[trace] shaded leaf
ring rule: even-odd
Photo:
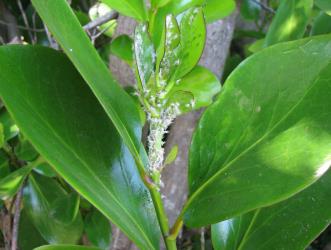
[[[316,18],[314,21],[311,32],[311,35],[318,35],[331,33],[331,16],[326,14],[323,12],[321,12]]]
[[[58,244],[64,243],[73,244],[78,242],[81,237],[83,230],[83,222],[80,214],[77,215],[73,221],[66,223],[54,218],[54,209],[59,208],[58,206],[54,208],[54,202],[59,199],[68,196],[64,189],[61,188],[57,182],[53,179],[36,175],[31,175],[24,190],[23,196],[24,198],[24,208],[28,214],[29,218],[42,236],[48,243],[53,244],[60,243]],[[73,209],[71,207],[67,207],[68,204],[62,203],[63,206],[60,211]],[[70,214],[70,211],[65,212]]]
[[[265,40],[265,46],[269,46],[281,42],[295,40],[303,37],[309,20],[311,11],[313,6],[313,0],[283,0],[280,5],[276,13],[268,30]]]
[[[328,171],[324,176],[311,186],[285,201],[276,204],[272,206],[260,209],[253,213],[219,223],[213,226],[213,240],[215,245],[215,249],[241,249],[239,250],[258,249],[264,250],[273,249],[296,250],[305,249],[331,222],[331,215],[329,211],[331,204],[329,197],[331,196],[331,171]],[[232,232],[240,231],[241,237],[237,239],[237,246],[234,248],[230,248],[228,242],[231,240]],[[238,221],[245,221],[244,227]],[[220,240],[226,244],[219,244]],[[230,227],[225,226],[230,223]]]
[[[32,166],[27,166],[19,169],[11,173],[5,177],[1,179],[0,180],[0,199],[5,200],[13,197],[19,190],[27,175],[31,172],[32,168]]]
[[[83,246],[73,245],[47,245],[45,246],[40,247],[33,249],[36,250],[100,250],[100,248],[92,247]]]
[[[112,41],[111,46],[111,53],[118,57],[119,58],[127,62],[131,65],[133,60],[133,50],[132,52],[133,43],[132,39],[128,36],[126,35],[122,35],[117,37]]]
[[[87,236],[89,240],[93,245],[98,247],[104,250],[108,250],[110,247],[112,238],[111,229],[111,225],[108,219],[98,211],[96,210],[92,210],[87,216],[85,220],[85,230],[87,234]]]

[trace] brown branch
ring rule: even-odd
[[[27,29],[31,29],[26,15],[21,2],[20,0],[17,0],[17,4],[20,10],[24,23]],[[33,42],[33,36],[30,30],[28,30],[28,34],[30,38],[31,42]]]
[[[21,211],[21,205],[22,201],[23,189],[24,184],[23,184],[16,196],[15,203],[15,209],[12,227],[12,235],[11,246],[11,250],[16,250],[18,249],[17,245],[19,232],[19,226]]]
[[[83,26],[83,27],[85,31],[89,31],[101,25],[106,23],[111,20],[116,19],[118,17],[118,13],[114,11],[110,11],[110,12],[94,20]]]

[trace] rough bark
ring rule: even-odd
[[[164,200],[167,213],[169,217],[169,223],[172,224],[178,215],[187,196],[187,170],[188,150],[193,132],[202,111],[197,111],[178,118],[171,127],[166,144],[166,153],[176,144],[180,147],[177,158],[174,163],[167,167],[164,171],[162,178],[164,185],[162,192],[165,196]],[[200,64],[208,68],[220,78],[222,73],[222,69],[224,65],[229,49],[232,38],[235,25],[235,18],[236,14],[235,14],[223,20],[221,20],[207,26],[207,39],[205,49],[201,59]],[[111,70],[117,79],[125,85],[134,83],[134,77],[131,70],[119,60],[115,57],[111,57]],[[113,244],[112,249],[117,250],[133,250],[138,249],[119,231],[118,227],[113,229]],[[117,34],[132,34],[135,26],[131,19],[120,16]]]

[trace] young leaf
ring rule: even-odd
[[[184,12],[180,22],[180,30],[181,34],[179,55],[178,68],[175,74],[175,79],[179,79],[184,76],[191,71],[198,62],[200,58],[203,51],[206,37],[206,28],[202,8],[192,8],[185,12]]]
[[[269,46],[281,42],[295,40],[303,37],[307,25],[309,20],[311,11],[313,6],[313,0],[283,0],[280,5],[267,33],[265,42],[265,46]]]
[[[155,218],[154,209],[151,203],[147,190],[144,186],[136,169],[133,158],[116,131],[113,125],[93,94],[70,62],[64,55],[49,48],[26,46],[1,46],[0,51],[0,62],[1,66],[0,83],[0,94],[3,101],[22,131],[39,152],[67,182],[118,226],[140,247],[158,248],[159,233]],[[19,73],[17,73],[17,62],[20,62]],[[31,61],[35,62],[32,66]]]
[[[257,208],[275,203],[285,199],[313,183],[329,168],[331,159],[331,118],[329,109],[331,102],[329,95],[331,86],[330,79],[320,73],[331,61],[331,36],[322,36],[276,45],[253,55],[241,64],[226,81],[224,89],[216,102],[207,109],[199,123],[191,145],[189,161],[189,183],[190,197],[183,211],[185,223],[189,226],[201,226],[211,224]]]
[[[110,248],[112,236],[111,233],[111,225],[108,219],[98,211],[96,210],[92,210],[87,216],[85,220],[85,230],[87,234],[87,236],[89,240],[93,245],[98,247],[104,250],[108,250]]]
[[[36,250],[101,250],[100,248],[84,246],[72,245],[48,245],[40,247],[33,249]]]
[[[215,0],[206,0],[204,8],[204,12],[207,24],[216,21],[225,17],[229,15],[235,10],[236,4],[234,0],[221,0],[223,1]]]
[[[54,209],[58,208],[62,209],[60,211],[73,209],[72,207],[68,207],[66,203],[62,203],[63,208],[57,207],[53,207],[54,202],[59,199],[68,195],[55,180],[49,178],[36,175],[30,175],[27,185],[24,190],[24,208],[34,225],[46,241],[51,244],[62,244],[64,243],[73,244],[77,243],[81,236],[83,231],[83,222],[80,213],[71,221],[66,221],[64,224],[63,220],[54,219]],[[60,214],[60,216],[66,217],[66,214]],[[65,212],[70,214],[70,211]]]
[[[273,249],[296,250],[305,249],[331,222],[331,215],[329,209],[331,206],[331,201],[329,198],[331,195],[331,171],[328,171],[324,176],[311,186],[287,200],[269,207],[263,208],[258,210],[253,213],[246,214],[227,221],[222,222],[212,226],[213,242],[215,249],[221,249],[226,250],[230,249],[249,250],[258,249],[264,250]],[[234,232],[239,232],[236,236],[236,246],[230,247],[233,240]]]
[[[149,36],[147,29],[147,25],[145,24],[141,24],[136,27],[135,32],[134,44],[135,58],[136,64],[140,79],[140,82],[144,85],[142,86],[146,86],[150,78],[154,72],[155,66],[155,53],[154,46]]]
[[[0,199],[5,200],[11,198],[17,193],[25,179],[27,175],[31,172],[32,168],[32,166],[27,166],[19,169],[13,172],[0,180]]]
[[[37,11],[73,63],[81,74],[96,96],[104,109],[113,122],[113,123],[138,164],[140,171],[143,171],[143,162],[146,157],[141,140],[141,135],[140,116],[136,106],[132,99],[116,82],[92,45],[79,23],[73,12],[68,5],[66,0],[31,0]],[[121,5],[129,2],[127,1],[114,1]],[[134,4],[138,4],[137,0],[131,1]]]
[[[125,61],[131,65],[133,60],[133,51],[132,53],[133,42],[131,38],[129,36],[125,35],[122,35],[117,37],[112,41],[111,46],[111,53],[118,57],[119,58]]]
[[[214,96],[221,90],[221,85],[219,81],[215,75],[205,68],[200,66],[196,66],[191,72],[181,79],[176,81],[176,83],[169,93],[168,95],[172,102],[176,102],[176,98],[171,98],[173,94],[177,94],[179,90],[185,93],[191,93],[191,107],[186,111],[190,111],[193,109],[198,109],[207,106],[211,104]],[[180,107],[181,111],[186,107]],[[190,103],[190,99],[189,101],[185,103]],[[179,95],[177,98],[181,98]],[[177,101],[180,102],[180,100]]]
[[[147,11],[146,7],[145,2],[144,0],[101,0],[102,2],[106,4],[110,7],[116,10],[122,14],[123,15],[135,18],[136,19],[143,21],[147,19]]]
[[[168,165],[172,163],[174,161],[175,161],[176,158],[178,153],[178,145],[174,145],[176,146],[172,147],[170,151],[165,160],[164,165]]]

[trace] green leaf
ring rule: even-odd
[[[5,151],[0,150],[0,180],[7,176],[10,173],[9,168],[9,161],[8,156],[3,152]]]
[[[89,39],[83,30],[74,14],[68,5],[66,0],[31,0],[37,11],[71,60],[92,90],[98,99],[104,109],[113,122],[116,128],[135,159],[141,172],[143,171],[143,161],[147,158],[141,140],[141,136],[140,115],[136,105],[132,99],[116,82],[110,74],[108,69],[101,59],[92,45]],[[126,1],[115,1],[119,4],[128,2]],[[141,153],[143,160],[139,157]],[[138,3],[135,0],[131,3]]]
[[[4,128],[3,124],[0,123],[0,148],[2,148],[3,147],[5,143]]]
[[[100,248],[92,247],[83,246],[73,245],[47,245],[45,246],[40,247],[33,249],[36,250],[100,250]]]
[[[40,234],[31,221],[28,216],[25,209],[24,208],[21,212],[20,220],[18,238],[19,236],[18,241],[19,249],[22,250],[30,250],[35,248],[36,247],[41,246],[47,244],[47,243]]]
[[[85,220],[85,230],[87,234],[87,236],[89,240],[93,245],[98,247],[104,250],[108,250],[110,247],[112,238],[111,231],[111,225],[107,218],[98,211],[96,210],[92,210],[87,216]]]
[[[0,199],[5,200],[11,198],[17,193],[25,179],[27,175],[31,172],[32,168],[32,166],[27,166],[19,169],[11,173],[5,177],[1,179],[0,180]]]
[[[111,53],[118,57],[119,58],[125,61],[131,65],[133,60],[133,50],[132,52],[133,43],[132,39],[128,36],[126,35],[122,35],[117,37],[112,41],[111,46]]]
[[[190,111],[193,109],[198,109],[207,106],[211,104],[214,96],[219,92],[220,92],[221,86],[220,82],[214,74],[205,68],[200,66],[196,66],[191,72],[184,77],[182,79],[178,80],[167,96],[171,99],[171,102],[180,102],[181,97],[180,94],[177,98],[171,97],[179,91],[186,93],[190,93],[191,98],[191,102],[190,107],[186,107],[189,109],[185,109],[185,107],[180,106],[180,109],[184,111]],[[189,99],[188,101],[184,103],[190,103]]]
[[[331,2],[328,0],[315,0],[316,7],[317,5],[321,10],[325,11],[328,15],[331,15]]]
[[[175,15],[177,15],[184,11],[189,9],[190,8],[203,5],[206,1],[207,0],[171,0],[168,5],[165,6],[165,9],[167,9],[167,14],[171,13]]]
[[[70,62],[64,55],[49,48],[28,46],[1,46],[0,51],[0,62],[1,66],[0,83],[0,94],[6,106],[25,135],[38,151],[71,186],[118,226],[140,247],[158,248],[159,233],[153,208],[147,190],[141,180],[132,157],[99,103],[83,80]],[[17,72],[17,62],[21,62],[19,74]],[[33,65],[29,62],[34,61]]]
[[[212,230],[212,242],[215,250],[238,250],[238,247],[249,225],[254,214],[249,212],[248,214],[242,215],[222,222],[212,225],[211,232]]]
[[[148,33],[147,26],[147,24],[140,24],[136,27],[135,32],[134,44],[135,60],[136,64],[139,75],[140,81],[143,86],[146,86],[150,78],[153,74],[154,73],[155,61],[155,53],[154,46]]]
[[[11,139],[19,134],[19,130],[18,128],[11,118],[7,110],[3,109],[1,110],[0,111],[0,123],[3,125],[4,129],[4,140],[7,141]]]
[[[159,8],[167,4],[171,1],[173,0],[151,0],[151,4],[153,8]]]
[[[146,7],[145,2],[144,0],[101,0],[101,1],[122,14],[123,15],[127,16],[132,17],[141,21],[147,20],[147,11]]]
[[[321,12],[316,18],[314,21],[313,26],[311,31],[311,35],[318,35],[331,33],[331,16],[326,14],[323,12]]]
[[[16,148],[15,146],[15,153],[18,158],[19,159],[25,161],[31,161],[35,160],[38,156],[39,155],[37,151],[34,148],[29,141],[24,138],[21,140],[20,140],[19,144]]]
[[[216,102],[207,109],[200,121],[191,145],[189,161],[189,199],[183,211],[185,223],[189,226],[201,226],[215,223],[263,206],[269,205],[286,199],[316,181],[329,167],[331,159],[331,118],[329,109],[331,102],[329,95],[331,85],[329,77],[319,74],[331,61],[331,36],[321,36],[273,46],[255,54],[246,60],[232,73],[225,83],[225,87]]]
[[[265,46],[269,46],[281,42],[295,40],[303,37],[309,20],[311,11],[313,6],[313,0],[283,0],[280,5],[267,33],[265,42]]]
[[[66,224],[74,223],[73,222],[77,217],[79,213],[79,209],[80,199],[79,195],[75,193],[71,193],[71,194],[56,198],[52,203],[51,205],[50,214],[53,218],[61,223]]]
[[[235,10],[236,4],[234,0],[221,0],[223,1],[215,0],[206,0],[206,2],[204,8],[204,12],[207,24],[226,17],[232,13]]]
[[[241,14],[245,19],[250,20],[255,20],[259,19],[260,15],[261,7],[258,3],[252,0],[244,0],[241,2],[240,11]],[[257,0],[258,2],[261,0]]]
[[[164,165],[168,165],[172,163],[174,161],[175,161],[176,158],[178,153],[178,145],[176,145],[172,147],[166,158],[164,162]]]
[[[179,79],[184,76],[191,71],[198,62],[202,54],[204,47],[206,36],[206,28],[202,8],[192,8],[183,13],[180,22],[180,36],[181,34],[180,42],[178,63],[178,67],[175,75],[175,79]]]
[[[30,219],[39,232],[48,243],[53,244],[60,243],[75,244],[80,239],[83,231],[83,222],[80,213],[76,216],[74,220],[69,223],[64,223],[59,220],[54,218],[54,209],[58,208],[53,206],[55,201],[63,197],[67,197],[68,195],[60,185],[53,179],[52,179],[38,175],[31,175],[25,188],[24,189],[24,206]],[[63,207],[62,207],[60,211],[73,209],[71,207]],[[68,204],[62,203],[63,206]]]
[[[221,241],[226,242],[225,248],[215,247],[215,249],[232,249],[249,250],[257,249],[262,250],[273,249],[296,250],[305,249],[331,222],[331,215],[329,211],[331,204],[329,197],[331,196],[331,171],[328,171],[324,176],[311,186],[287,200],[269,207],[260,209],[253,213],[240,216],[241,221],[245,221],[245,227],[237,223],[231,223],[240,220],[236,218],[213,225],[213,236],[214,244],[221,246],[217,242]],[[244,233],[237,240],[237,247],[230,248],[228,242],[232,236],[232,232],[240,231]],[[247,230],[240,230],[239,227],[241,227]],[[225,226],[230,223],[230,228]],[[224,230],[219,229],[224,228]]]

